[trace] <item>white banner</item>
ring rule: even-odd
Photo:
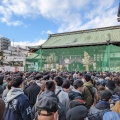
[[[5,71],[10,71],[10,66],[5,66],[4,69],[5,67]]]
[[[5,61],[24,61],[26,59],[24,57],[12,56],[6,56],[5,59]]]
[[[19,67],[19,71],[24,71],[24,67]]]
[[[24,71],[24,67],[16,67],[18,66],[14,67],[6,66],[4,67],[0,67],[0,71],[4,72],[9,71],[13,72],[22,71],[20,72]]]
[[[0,67],[0,71],[5,72],[5,71],[4,67]]]
[[[15,72],[15,67],[10,67],[10,70],[8,71]]]

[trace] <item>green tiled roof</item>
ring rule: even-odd
[[[31,55],[26,58],[27,59],[32,59],[38,56],[38,54],[34,53],[31,54]]]
[[[63,47],[75,46],[92,45],[103,44],[107,44],[108,40],[110,43],[119,42],[120,42],[120,26],[111,26],[113,27],[98,28],[89,30],[85,30],[70,32],[55,34],[51,34],[48,39],[42,46],[42,48],[46,48]]]
[[[31,50],[36,50],[40,49],[40,45],[38,46],[29,46],[27,47]]]
[[[36,59],[37,60],[41,59],[41,50],[39,50],[35,52],[30,55],[31,56],[26,57],[27,62],[28,61],[32,61],[33,63]]]

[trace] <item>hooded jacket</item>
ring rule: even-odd
[[[83,94],[83,98],[86,102],[86,106],[89,110],[90,108],[93,104],[94,100],[94,93],[95,95],[94,90],[92,83],[90,81],[85,83],[84,84],[84,89]]]
[[[82,119],[83,120],[87,115],[88,111],[86,107],[85,106],[85,102],[82,100],[77,99],[70,102],[70,108],[67,113],[66,116],[67,120],[81,120]]]
[[[100,100],[96,105],[91,107],[88,115],[88,119],[91,120],[103,120],[103,116],[105,113],[110,111],[110,104],[108,102],[102,101]]]
[[[70,101],[71,101],[78,97],[81,97],[82,100],[82,94],[80,92],[73,88],[72,91],[69,92],[68,95],[70,99]]]
[[[31,110],[30,106],[29,101],[26,95],[24,95],[23,90],[20,88],[16,88],[12,87],[10,91],[8,93],[6,97],[4,97],[4,100],[6,105],[5,118],[4,116],[5,120],[31,120],[31,115],[30,117]]]
[[[42,99],[44,97],[54,97],[55,98],[59,101],[57,97],[53,91],[45,90],[47,91],[42,92],[40,96],[38,97],[38,101]]]

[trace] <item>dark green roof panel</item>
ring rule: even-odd
[[[35,49],[35,51],[40,49],[40,45],[38,46],[27,46],[29,49],[34,51]]]
[[[109,40],[111,43],[116,42],[120,42],[120,26],[114,26],[112,27],[100,28],[88,30],[79,31],[63,33],[55,34],[51,34],[48,39],[42,46],[42,48],[46,48],[59,47],[76,46],[87,45],[102,44],[106,44]]]

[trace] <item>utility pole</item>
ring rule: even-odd
[[[119,17],[117,19],[119,23],[120,21],[120,2],[119,4],[117,17]]]
[[[14,60],[13,58],[12,65],[13,67],[14,65]],[[13,50],[14,48],[14,38],[13,40]],[[13,56],[13,52],[11,48],[12,58]]]

